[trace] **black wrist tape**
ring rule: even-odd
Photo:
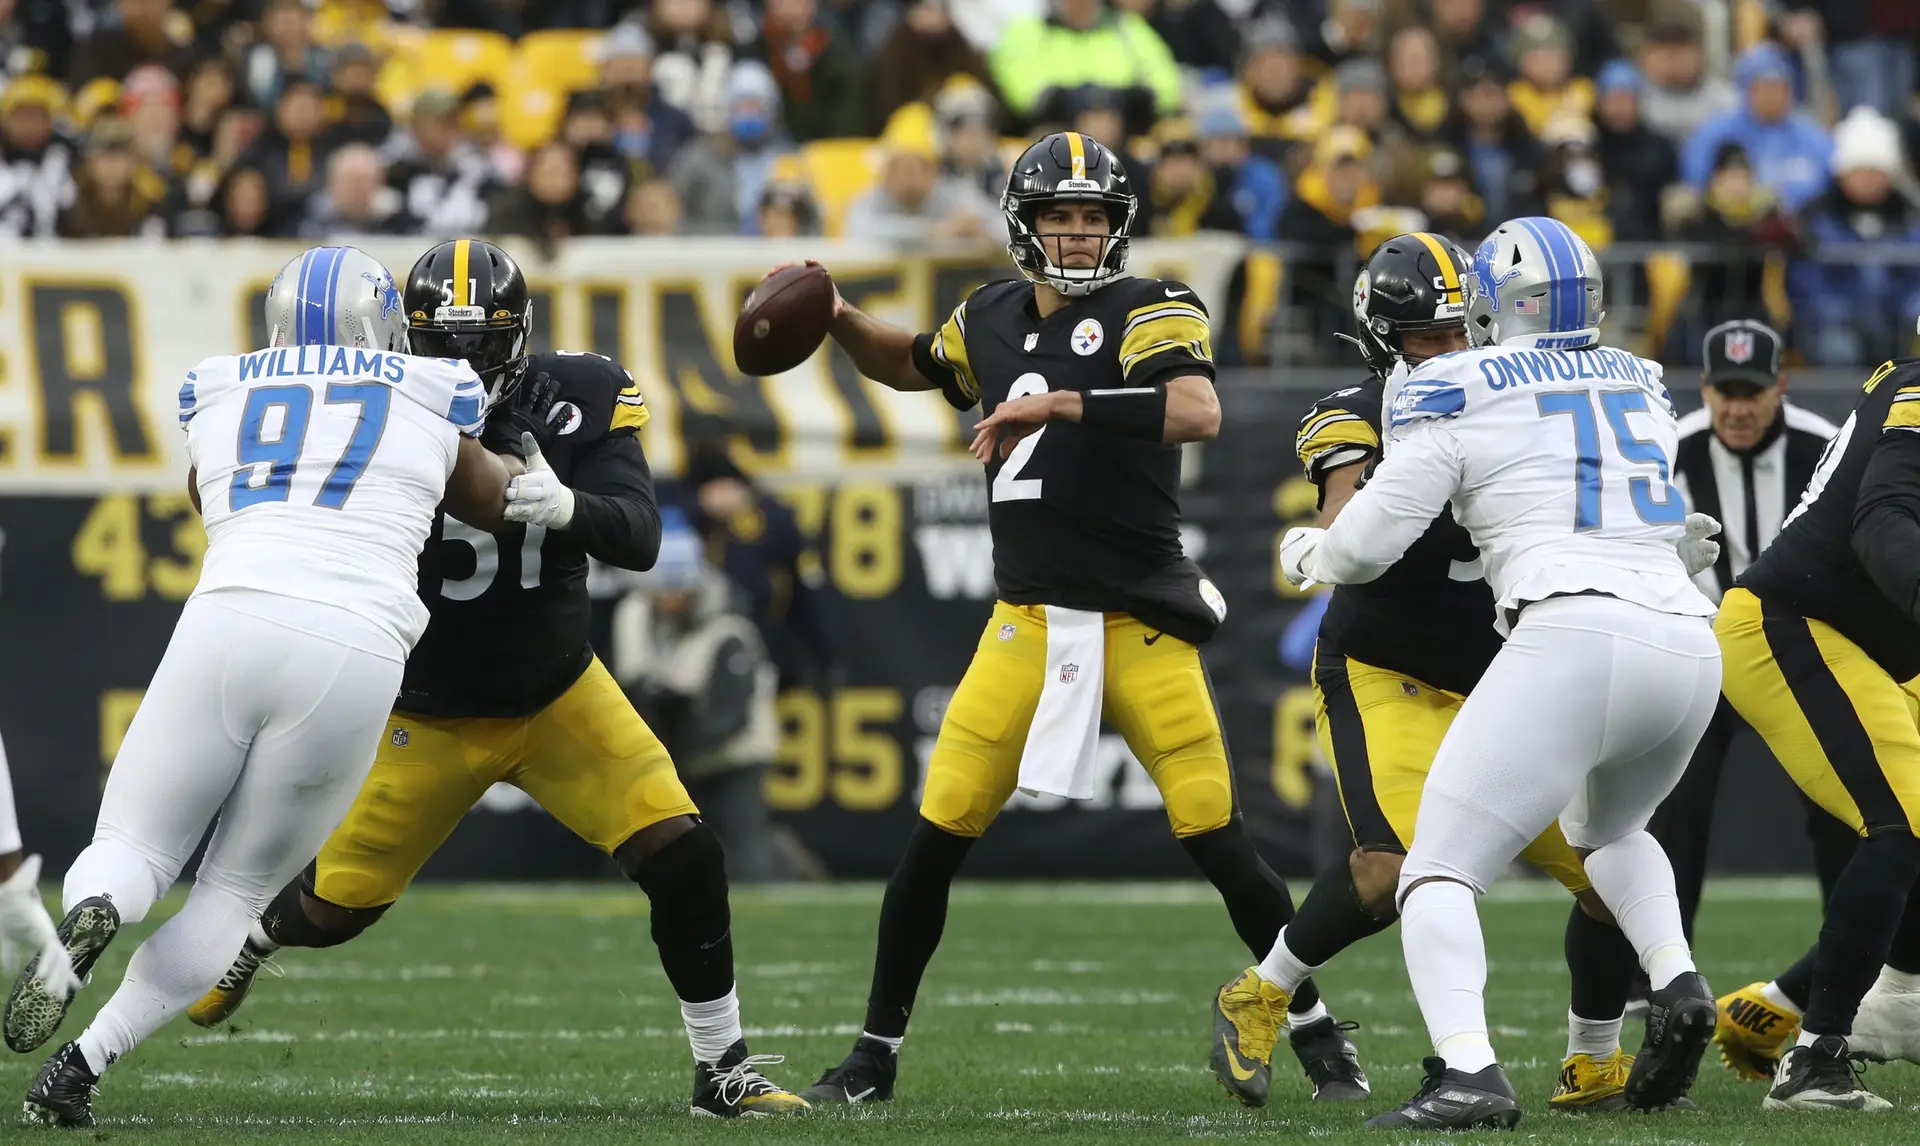
[[[1139,388],[1089,390],[1083,394],[1081,425],[1120,435],[1157,442],[1164,440],[1167,393],[1163,387],[1143,387]]]

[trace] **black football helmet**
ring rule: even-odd
[[[517,386],[527,366],[526,348],[531,325],[531,301],[528,286],[518,264],[498,246],[478,239],[458,239],[439,244],[422,256],[411,269],[403,299],[410,327],[410,350],[420,356],[463,359],[482,377],[492,403],[497,403]]]
[[[1383,379],[1392,372],[1398,362],[1406,360],[1402,335],[1407,331],[1434,330],[1465,326],[1470,257],[1446,238],[1425,231],[1397,235],[1381,243],[1369,257],[1354,286],[1353,307],[1359,337],[1352,339],[1360,348],[1370,370]]]
[[[1074,131],[1047,135],[1027,148],[1013,166],[1001,203],[1009,231],[1009,254],[1025,279],[1045,284],[1068,296],[1088,295],[1119,275],[1124,268],[1139,201],[1117,156],[1098,141]],[[1098,261],[1089,268],[1056,267],[1034,228],[1039,210],[1043,204],[1064,199],[1098,201],[1106,205],[1109,226]]]

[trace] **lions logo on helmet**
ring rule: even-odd
[[[1086,296],[1117,277],[1124,269],[1138,201],[1115,154],[1093,138],[1074,132],[1059,132],[1044,137],[1027,148],[1014,165],[1001,201],[1010,237],[1008,252],[1023,276],[1034,283],[1043,283],[1069,297]],[[1108,229],[1099,255],[1092,267],[1061,267],[1034,228],[1042,205],[1062,200],[1094,201],[1105,205]]]

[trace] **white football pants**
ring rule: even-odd
[[[19,830],[14,797],[4,744],[0,742],[0,856],[22,850],[22,838]]]
[[[275,895],[314,855],[345,814],[370,768],[405,666],[394,636],[347,610],[261,592],[227,589],[189,599],[109,774],[93,842],[67,871],[64,910],[91,896],[109,895],[124,924],[139,921],[175,879],[217,814],[218,821],[185,906],[139,947],[121,986],[80,1040],[89,1062],[97,1072],[212,988],[240,950],[249,927]]]
[[[1715,708],[1720,693],[1721,655],[1708,618],[1661,613],[1607,596],[1554,597],[1525,608],[1504,647],[1463,705],[1439,748],[1418,809],[1414,838],[1401,872],[1400,893],[1418,879],[1452,878],[1482,893],[1556,817],[1573,847],[1594,850],[1644,830],[1654,811],[1678,781]]]

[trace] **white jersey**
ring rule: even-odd
[[[1670,481],[1678,434],[1660,365],[1613,348],[1564,351],[1499,346],[1461,351],[1428,360],[1387,391],[1387,446],[1375,473],[1340,513],[1318,550],[1314,568],[1331,581],[1361,581],[1377,576],[1398,559],[1447,503],[1479,548],[1504,633],[1509,609],[1558,594],[1600,592],[1668,613],[1708,616],[1715,610],[1688,577],[1675,545],[1684,534],[1685,503]]]
[[[417,560],[457,459],[459,436],[479,433],[485,410],[485,389],[474,371],[461,361],[307,344],[208,359],[189,372],[179,394],[180,415],[200,495],[208,545],[195,595],[236,586],[338,606],[373,620],[410,650],[427,625],[428,612],[417,596]]]

